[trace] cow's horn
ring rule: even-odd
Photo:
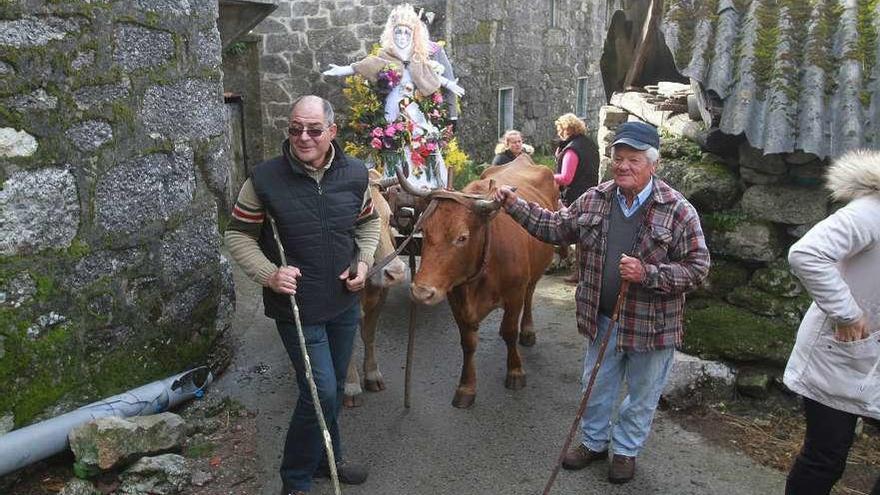
[[[399,184],[404,191],[414,196],[421,197],[427,197],[430,195],[431,191],[428,190],[418,189],[412,186],[406,179],[403,175],[403,173],[400,169],[396,167],[395,171]]]
[[[396,177],[386,177],[381,179],[369,182],[374,186],[378,187],[381,190],[385,190],[399,183],[399,179]]]
[[[473,207],[476,212],[480,214],[487,215],[501,208],[501,203],[496,201],[488,200],[474,200]]]

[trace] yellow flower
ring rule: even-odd
[[[443,151],[444,160],[446,165],[455,172],[461,172],[470,160],[467,154],[458,147],[457,138],[451,140]]]

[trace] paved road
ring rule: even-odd
[[[504,388],[506,350],[498,332],[500,312],[492,313],[482,325],[477,356],[478,388],[476,404],[469,411],[452,408],[451,401],[462,361],[457,332],[447,303],[419,310],[411,409],[403,408],[403,372],[409,299],[406,286],[393,289],[380,321],[379,354],[388,389],[380,393],[367,393],[363,407],[344,411],[342,425],[346,457],[367,462],[371,468],[370,480],[360,487],[343,487],[343,494],[434,495],[541,494],[579,401],[579,371],[584,342],[574,329],[573,288],[561,283],[561,277],[549,276],[542,279],[535,296],[535,319],[539,342],[534,347],[522,349],[529,384],[516,392]],[[783,493],[783,474],[755,465],[745,456],[710,445],[701,436],[684,430],[660,412],[645,451],[639,459],[636,480],[619,487],[606,482],[607,465],[596,465],[579,472],[560,472],[553,494],[694,494],[759,495]],[[215,388],[238,399],[251,410],[258,411],[260,459],[266,481],[259,495],[277,495],[281,487],[276,475],[283,437],[297,393],[290,365],[271,320],[264,317],[258,287],[236,270],[238,304],[233,331],[239,350],[228,372],[219,379]],[[329,481],[317,482],[311,493],[321,495],[334,493]]]

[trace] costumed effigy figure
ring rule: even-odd
[[[409,182],[418,187],[432,189],[448,187],[448,173],[441,151],[451,141],[457,112],[453,98],[463,95],[464,91],[453,78],[451,66],[441,45],[430,42],[425,26],[410,4],[402,4],[391,11],[380,40],[380,48],[378,52],[350,65],[340,66],[332,64],[323,74],[333,76],[361,76],[366,82],[366,87],[348,88],[346,93],[351,100],[354,93],[367,101],[356,108],[353,101],[351,123],[359,145],[373,154],[375,162],[383,167],[383,173],[391,178],[399,167]]]

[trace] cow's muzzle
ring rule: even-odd
[[[434,305],[442,301],[445,297],[445,291],[441,291],[434,287],[421,285],[413,283],[411,286],[411,293],[414,300],[420,303],[428,305]]]

